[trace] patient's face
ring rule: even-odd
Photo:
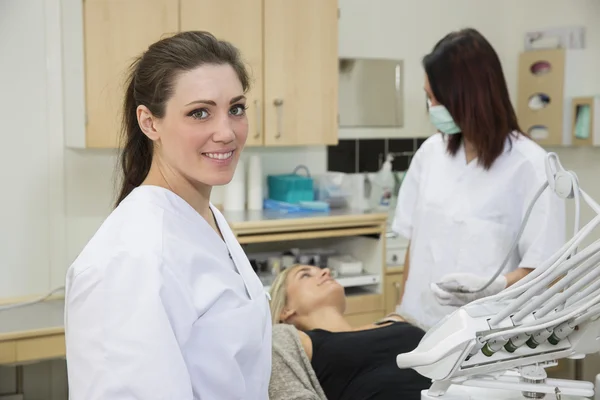
[[[321,307],[335,307],[340,309],[340,313],[345,311],[345,297],[343,287],[335,280],[331,277],[329,269],[323,269],[313,266],[296,266],[289,274],[287,280],[287,307],[294,310],[298,316],[302,316],[307,315]]]

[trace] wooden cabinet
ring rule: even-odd
[[[76,132],[77,138],[67,140],[70,147],[117,148],[121,125],[121,109],[128,66],[152,43],[166,35],[186,30],[206,30],[220,38],[231,42],[240,49],[251,74],[251,89],[248,94],[249,146],[262,146],[328,145],[337,143],[338,65],[338,0],[240,0],[233,2],[218,0],[86,0],[83,5],[85,99],[86,123],[84,132]],[[72,138],[74,133],[67,133],[67,137]]]
[[[251,82],[251,89],[247,94],[249,130],[247,142],[247,146],[255,146],[264,144],[263,108],[263,10],[262,6],[263,0],[238,0],[234,3],[225,3],[221,0],[181,0],[180,7],[180,25],[182,31],[197,30],[209,31],[218,38],[233,43],[241,52],[250,74]]]
[[[152,43],[158,40],[166,33],[173,33],[179,31],[178,0],[85,0],[83,6],[86,125],[84,146],[90,148],[116,148],[120,136],[124,87],[129,65]]]
[[[381,294],[364,294],[366,295],[350,296],[346,297],[346,304],[345,317],[352,327],[358,327],[374,323],[376,321],[384,317],[384,296]]]
[[[390,273],[388,272],[385,277],[385,286],[384,290],[385,296],[385,309],[386,315],[395,312],[397,306],[401,300],[402,292],[403,273],[401,272]]]
[[[264,25],[265,127],[265,144],[279,146],[333,144],[337,144],[338,64],[338,6],[336,0],[304,0],[300,1],[280,0],[264,0]]]

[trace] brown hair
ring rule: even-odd
[[[152,162],[153,152],[153,143],[142,131],[138,123],[136,110],[139,105],[145,105],[156,118],[164,117],[166,104],[172,95],[176,78],[183,72],[192,70],[204,64],[231,65],[239,78],[245,93],[249,88],[249,76],[238,49],[228,42],[219,40],[209,33],[201,31],[182,32],[154,43],[130,65],[123,108],[122,131],[122,148],[119,159],[122,177],[121,186],[116,204],[117,205],[135,188],[139,186],[147,176]]]
[[[449,135],[447,149],[450,154],[455,155],[460,147],[463,137],[475,147],[479,164],[488,169],[503,152],[506,141],[512,133],[523,134],[517,120],[516,114],[512,105],[500,60],[496,52],[489,42],[475,29],[469,28],[448,34],[437,43],[432,52],[424,57],[423,64],[432,91],[437,101],[446,107],[461,130],[461,134]]]

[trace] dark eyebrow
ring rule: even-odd
[[[240,95],[235,97],[230,100],[230,104],[232,104],[238,102],[243,99],[247,99],[246,98],[244,95]]]
[[[216,104],[214,101],[210,100],[195,100],[197,101],[193,101],[185,105],[188,106],[194,104],[205,104],[209,105],[216,106]]]
[[[216,106],[215,102],[211,100],[195,100],[185,105],[188,106],[194,104],[205,104],[209,105]],[[235,97],[231,99],[229,104],[232,104],[247,98],[243,95],[241,95]]]

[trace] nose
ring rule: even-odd
[[[213,139],[215,142],[230,143],[235,140],[235,133],[232,122],[228,114],[220,118],[216,124],[215,128],[215,132],[213,135]]]
[[[331,277],[331,272],[329,268],[323,268],[322,271],[321,276],[324,276]]]

